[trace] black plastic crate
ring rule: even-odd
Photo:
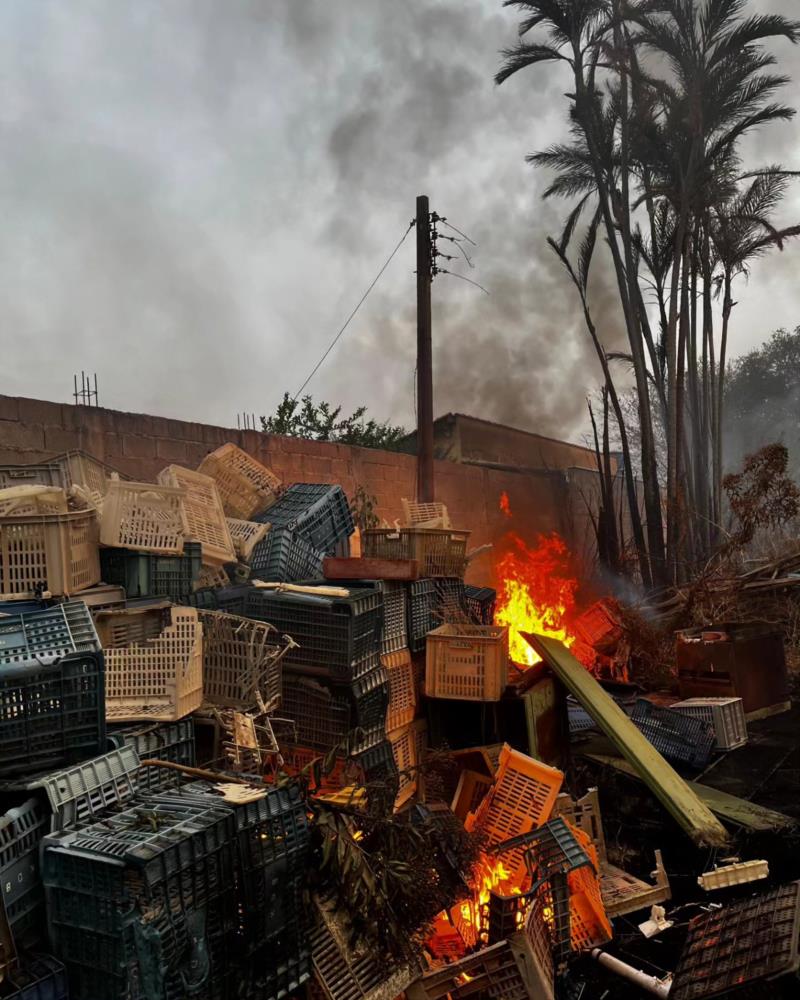
[[[350,763],[358,769],[360,780],[366,788],[370,808],[379,811],[390,811],[399,791],[400,778],[391,743],[387,740],[381,740],[365,749],[350,755]]]
[[[283,492],[277,502],[254,520],[272,525],[272,529],[285,528],[294,531],[311,544],[313,548],[327,555],[335,554],[339,545],[353,534],[355,528],[348,500],[340,485],[298,483],[290,486]]]
[[[283,660],[285,669],[348,682],[362,676],[379,665],[380,644],[383,621],[383,601],[381,591],[372,588],[354,589],[347,598],[302,593],[270,591],[253,588],[248,595],[245,616],[270,623],[279,633],[291,636],[298,645],[287,652]]]
[[[46,665],[75,652],[95,652],[102,649],[89,609],[83,601],[77,600],[38,610],[8,615],[0,619],[0,668],[15,665]]]
[[[78,652],[43,665],[14,665],[0,669],[0,779],[56,768],[101,754],[105,748],[105,710],[104,661],[102,652]]]
[[[69,993],[67,973],[63,964],[50,955],[37,954],[23,959],[15,970],[7,973],[0,989],[0,996],[5,1000],[69,1000]]]
[[[707,764],[716,745],[716,737],[714,728],[702,719],[682,714],[669,708],[660,708],[646,699],[639,698],[635,703],[631,716],[632,721],[652,745],[666,758],[687,764],[696,768],[702,768]]]
[[[78,830],[49,835],[43,840],[41,860],[51,942],[55,953],[67,966],[71,981],[80,985],[77,996],[95,999],[91,991],[102,975],[109,977],[104,997],[117,998],[161,995],[161,986],[185,959],[192,946],[193,926],[198,919],[215,921],[222,935],[232,935],[237,919],[235,901],[235,835],[232,810],[219,799],[189,797],[180,801],[174,795],[142,797],[135,805]],[[143,976],[159,983],[159,988],[147,990],[140,985]]]
[[[426,635],[440,624],[436,617],[437,595],[434,579],[425,578],[413,582],[408,585],[408,639],[411,652],[420,652],[426,648]]]
[[[437,577],[434,581],[436,592],[436,606],[435,617],[438,624],[453,622],[465,622],[467,615],[466,609],[465,588],[463,580],[459,577]]]
[[[325,556],[324,552],[316,548],[296,531],[289,528],[276,527],[270,529],[265,538],[254,547],[250,560],[251,574],[253,578],[271,582],[294,582],[307,579],[320,579],[322,575],[322,563]]]
[[[294,954],[287,956],[274,956],[270,964],[257,963],[254,969],[254,977],[250,982],[250,987],[245,995],[247,1000],[283,1000],[296,994],[300,987],[310,979],[312,969],[310,943],[303,942],[297,948]]]
[[[162,723],[142,723],[115,727],[108,732],[109,744],[117,748],[130,746],[134,748],[140,760],[153,759],[168,761],[190,767],[195,767],[195,747],[194,720],[190,717],[176,722]],[[138,770],[138,787],[141,792],[155,792],[179,784],[182,778],[181,773],[173,769],[147,766]]]
[[[388,674],[383,666],[378,666],[349,685],[333,685],[324,681],[291,674],[284,674],[280,716],[294,722],[294,742],[315,750],[326,751],[344,743],[355,730],[384,732],[389,696]]]
[[[4,918],[18,947],[25,940],[27,935],[41,930],[44,918],[44,894],[39,868],[39,849],[41,840],[48,828],[48,818],[46,810],[37,799],[31,798],[18,807],[13,808],[0,817],[0,921]]]
[[[476,624],[490,625],[494,624],[494,617],[497,595],[495,589],[486,587],[477,587],[465,584],[464,590],[465,606],[467,614],[471,621]]]
[[[194,607],[201,610],[218,610],[229,614],[244,615],[247,595],[252,588],[245,584],[216,588],[202,588],[184,595],[176,602],[182,605]]]
[[[163,597],[176,602],[192,591],[194,582],[198,579],[202,568],[202,543],[185,541],[183,554],[170,556],[136,552],[120,548],[105,548],[100,550],[101,570],[104,582],[124,586],[128,598]]]
[[[674,975],[670,996],[678,1000],[705,1000],[725,996],[782,996],[776,979],[793,980],[800,966],[800,881],[789,884],[697,917],[690,922],[686,942]]]

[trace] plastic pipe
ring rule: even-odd
[[[636,985],[660,998],[668,998],[672,983],[671,979],[663,980],[636,969],[617,958],[595,947],[590,954],[600,964]]]

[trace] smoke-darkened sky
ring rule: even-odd
[[[516,17],[495,0],[157,0],[6,0],[0,7],[0,211],[1,392],[68,401],[75,370],[97,371],[103,405],[232,425],[238,411],[270,413],[285,391],[296,392],[407,226],[418,193],[475,240],[474,267],[448,265],[488,288],[490,295],[447,275],[434,285],[436,411],[459,410],[564,437],[580,436],[585,423],[585,399],[599,373],[569,286],[544,239],[559,230],[566,206],[540,200],[547,178],[524,163],[524,155],[562,137],[568,80],[560,69],[545,66],[495,87],[498,50],[514,41]],[[314,395],[411,426],[415,343],[414,240],[410,235],[380,283],[309,387]],[[800,244],[758,266],[738,294],[732,352],[760,343],[775,327],[800,325],[794,299]],[[760,159],[798,168],[796,122],[766,131],[749,145]],[[594,278],[594,309],[607,345],[622,346],[623,336],[602,265]],[[800,76],[800,48],[777,45],[781,68]],[[753,0],[753,9],[796,14],[796,0]],[[792,84],[784,98],[800,106],[800,85]],[[784,212],[794,222],[800,214],[800,196]]]

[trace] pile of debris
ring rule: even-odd
[[[405,502],[403,523],[362,531],[360,556],[349,556],[354,527],[349,501],[337,484],[282,484],[271,471],[230,443],[207,456],[196,471],[168,465],[153,483],[132,482],[86,454],[70,453],[39,466],[0,469],[0,736],[0,997],[94,1000],[195,997],[201,1000],[273,1000],[310,993],[328,1000],[489,997],[509,1000],[652,994],[702,1000],[773,979],[779,988],[798,972],[800,885],[762,857],[739,858],[735,830],[755,815],[791,841],[793,820],[716,794],[694,779],[712,765],[744,752],[752,720],[788,709],[782,648],[762,632],[720,625],[677,637],[682,698],[645,697],[627,679],[628,634],[618,606],[600,601],[574,622],[573,653],[559,640],[522,632],[528,663],[511,661],[508,623],[495,623],[495,590],[466,584],[469,532],[452,527],[443,505]],[[754,682],[753,648],[771,668],[769,682]],[[630,788],[623,800],[614,782],[633,780]]]

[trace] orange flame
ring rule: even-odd
[[[540,536],[535,546],[530,548],[517,534],[510,533],[508,537],[510,547],[497,561],[495,569],[498,586],[497,607],[495,613],[495,623],[509,626],[509,646],[512,661],[525,665],[532,665],[541,659],[520,635],[521,631],[539,633],[558,639],[570,647],[575,640],[567,624],[575,609],[575,596],[579,582],[571,576],[569,565],[569,552],[563,540],[555,533],[549,536]]]
[[[504,491],[500,495],[499,509],[506,517],[511,518],[512,516],[508,494]]]

